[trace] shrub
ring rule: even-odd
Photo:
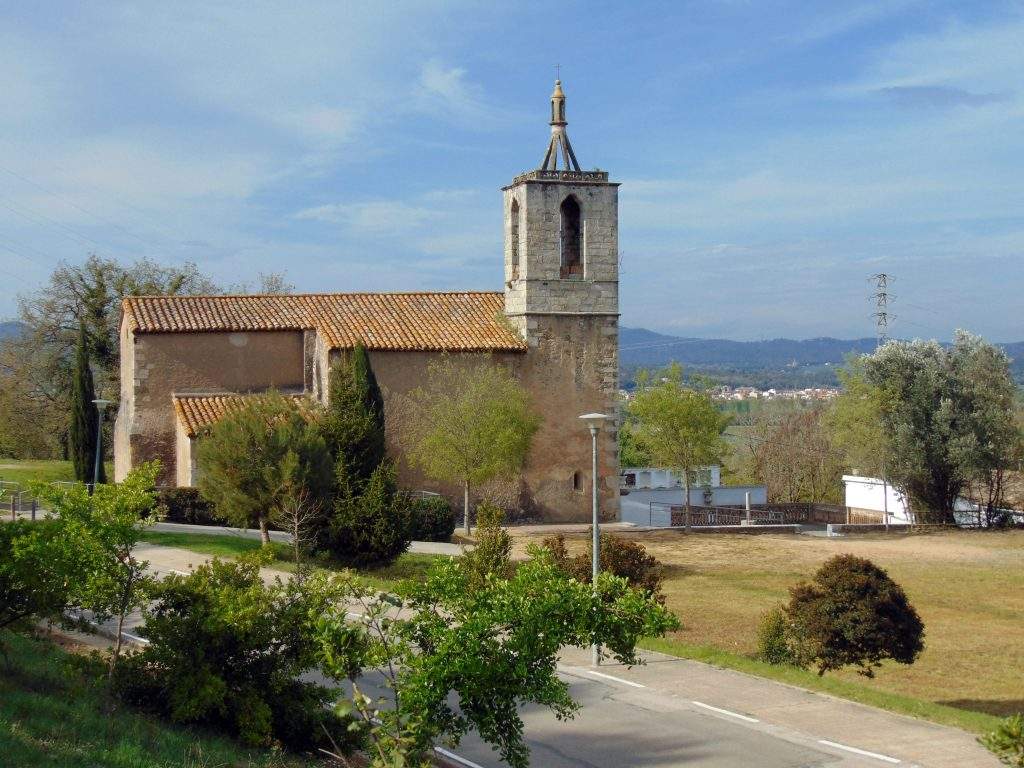
[[[455,514],[449,501],[440,495],[411,500],[410,516],[412,528],[410,534],[412,541],[429,541],[446,542],[450,540],[454,532],[456,523]]]
[[[158,519],[168,522],[202,525],[226,525],[226,517],[217,514],[214,504],[202,496],[197,488],[193,487],[164,488],[158,492],[156,500],[156,512]]]
[[[410,505],[407,494],[397,492],[394,468],[387,461],[374,469],[362,492],[356,493],[348,484],[342,484],[326,534],[328,548],[339,562],[354,567],[388,564],[406,551],[411,540]]]
[[[997,729],[981,737],[980,741],[1004,763],[1017,768],[1024,768],[1024,714],[1017,714],[1002,721]]]
[[[825,562],[814,576],[811,583],[803,583],[791,589],[791,600],[786,610],[799,663],[804,666],[817,666],[819,674],[849,665],[856,666],[861,674],[870,677],[883,659],[891,659],[904,664],[912,664],[923,648],[924,627],[916,611],[910,604],[902,588],[893,581],[886,572],[867,560],[850,555],[838,555]]]
[[[768,612],[763,616],[759,625],[757,638],[758,644],[757,654],[759,659],[770,664],[784,664],[797,665],[797,659],[790,643],[788,629],[788,621],[785,611],[780,607],[776,607]]]
[[[293,582],[265,585],[259,573],[260,557],[246,557],[227,562],[216,559],[185,576],[172,574],[156,589],[156,601],[148,610],[143,633],[151,643],[140,652],[126,659],[115,675],[115,692],[124,700],[180,723],[209,725],[225,731],[251,745],[281,744],[293,748],[307,749],[327,741],[325,730],[340,744],[345,744],[346,723],[325,708],[336,699],[334,690],[298,679],[299,675],[317,666],[313,624],[341,594],[323,576],[311,576],[301,587]]]
[[[503,509],[485,500],[477,506],[477,537],[475,546],[471,549],[464,550],[462,561],[463,567],[472,586],[478,588],[485,584],[489,576],[500,579],[509,579],[514,571],[510,557],[512,544],[511,537],[501,526],[504,516]]]
[[[36,618],[59,618],[71,599],[71,590],[80,583],[83,568],[75,554],[74,542],[62,535],[63,523],[58,520],[49,520],[32,523],[23,521],[0,523],[0,629],[21,624]]]
[[[664,603],[664,596],[661,592],[663,565],[641,545],[627,539],[607,534],[600,534],[600,566],[602,570],[626,579],[632,587],[639,589],[660,603]],[[550,551],[557,567],[576,580],[586,583],[592,582],[592,556],[590,546],[580,555],[570,556],[565,545],[564,535],[560,535],[545,538],[541,545]]]

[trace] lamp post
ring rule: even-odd
[[[104,412],[108,406],[112,404],[112,401],[103,399],[95,399],[91,402],[96,405],[98,413],[97,440],[94,467],[93,491],[98,484],[102,457],[102,432]]]
[[[594,590],[597,591],[597,581],[600,568],[600,542],[598,504],[598,463],[597,436],[603,423],[610,417],[600,413],[589,413],[579,416],[589,429],[592,440],[592,582]],[[592,662],[595,666],[599,665],[599,648],[595,643],[592,654]]]

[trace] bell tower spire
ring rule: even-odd
[[[566,97],[562,89],[560,79],[556,79],[554,90],[551,96],[551,136],[547,151],[540,168],[542,170],[557,171],[559,152],[562,156],[564,169],[577,172],[581,170],[570,143],[566,129],[567,125],[565,106]]]

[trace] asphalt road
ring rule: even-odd
[[[585,678],[583,671],[560,671],[581,709],[574,720],[560,722],[545,708],[532,706],[522,709],[527,744],[531,751],[531,765],[540,768],[760,768],[862,768],[866,766],[883,766],[887,763],[804,743],[785,735],[698,707],[679,698],[638,690],[622,683]],[[442,753],[451,763],[469,768],[496,768],[506,765],[491,748],[472,733],[457,746],[446,748]],[[381,695],[384,689],[367,679],[360,682],[364,692]]]

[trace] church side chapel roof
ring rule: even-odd
[[[361,341],[368,349],[419,351],[526,351],[526,343],[503,319],[504,298],[499,292],[453,292],[449,293],[349,293],[282,295],[199,296],[131,296],[123,300],[124,316],[135,333],[182,333],[287,330],[316,330],[331,349],[349,349]]]
[[[176,415],[189,438],[194,438],[204,430],[230,413],[239,409],[247,398],[253,394],[215,393],[213,394],[174,394],[172,398]],[[301,404],[307,401],[305,395],[289,395]],[[306,414],[306,408],[299,408]]]

